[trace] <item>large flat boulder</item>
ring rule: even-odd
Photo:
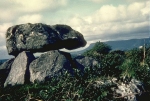
[[[47,53],[43,54],[38,58],[31,63],[29,67],[30,75],[30,82],[34,83],[37,82],[43,82],[48,80],[53,77],[60,76],[62,75],[67,71],[71,73],[73,73],[73,69],[72,69],[70,61],[71,59],[71,55],[69,53],[63,52],[56,50],[52,51],[48,51]]]
[[[35,58],[32,53],[23,51],[23,52],[20,53],[15,59],[11,67],[11,69],[7,78],[4,84],[4,88],[5,87],[9,85],[13,86],[19,84],[29,83],[30,74],[29,73],[29,65]]]
[[[73,30],[70,26],[64,25],[56,25],[52,26],[40,23],[33,24],[29,23],[26,24],[16,25],[9,28],[8,29],[6,33],[6,45],[8,52],[9,55],[12,55],[17,56],[20,52],[25,51],[29,51],[34,53],[37,52],[43,52],[51,50],[55,50],[63,48],[69,49],[70,50],[85,46],[86,45],[86,41],[84,39],[83,35],[77,31]]]

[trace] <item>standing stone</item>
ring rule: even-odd
[[[86,45],[86,41],[84,39],[83,35],[77,31],[73,30],[70,26],[64,25],[56,25],[52,26],[40,23],[33,24],[29,23],[26,24],[16,25],[9,28],[8,29],[6,33],[6,44],[7,50],[9,55],[12,55],[17,56],[18,54],[19,53],[23,51],[29,51],[33,53],[39,52],[43,52],[53,50],[57,50],[63,48],[70,49],[68,50],[74,49],[85,46]]]
[[[23,51],[23,52],[18,55],[15,59],[11,67],[10,73],[9,74],[4,84],[4,88],[5,87],[9,85],[13,85],[12,86],[17,84],[21,84],[28,83],[29,81],[29,65],[35,58],[32,53]]]
[[[31,63],[29,67],[30,75],[30,80],[32,83],[37,82],[43,82],[47,80],[52,77],[56,76],[60,76],[67,71],[71,73],[73,73],[73,72],[70,62],[71,59],[71,55],[69,53],[63,52],[56,50],[52,51],[48,51],[47,53],[43,54],[38,58]]]

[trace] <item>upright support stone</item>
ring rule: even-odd
[[[30,80],[32,83],[39,82],[44,82],[45,80],[49,80],[49,78],[56,76],[62,76],[63,73],[67,71],[71,73],[72,75],[73,71],[73,68],[72,70],[71,64],[69,60],[71,60],[71,57],[69,53],[62,52],[57,50],[53,51],[48,51],[47,53],[43,54],[38,58],[31,63],[29,68],[30,72]]]
[[[4,88],[5,87],[9,85],[13,85],[12,86],[17,84],[21,84],[28,83],[29,81],[30,76],[29,71],[29,65],[35,58],[33,54],[29,52],[24,51],[20,53],[15,59],[11,67],[11,68],[10,72],[4,84]]]

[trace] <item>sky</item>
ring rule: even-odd
[[[123,40],[139,38],[145,38],[150,37],[150,0],[1,0],[0,3],[0,59],[9,58],[7,51],[6,46],[5,34],[7,29],[12,26],[15,25],[27,23],[44,23],[49,25],[62,24],[69,25],[69,26],[83,34],[84,37],[87,42],[87,48],[90,43],[92,43],[98,41]]]

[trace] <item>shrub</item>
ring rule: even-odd
[[[106,56],[101,59],[102,74],[103,75],[109,76],[113,76],[118,77],[118,76],[121,72],[120,68],[119,67],[124,61],[125,57],[124,59],[124,53],[125,52],[121,51],[117,50],[119,51],[113,51],[106,55],[104,55]]]
[[[108,45],[102,42],[97,42],[91,50],[86,51],[83,55],[95,58],[97,60],[101,60],[104,56],[105,55],[109,53],[111,49],[112,48]]]

